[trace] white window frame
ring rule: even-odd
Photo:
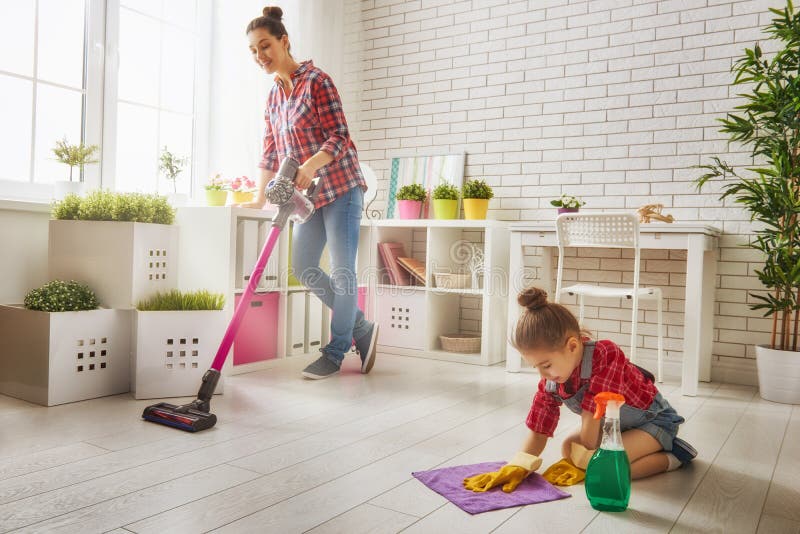
[[[102,120],[104,43],[105,37],[105,0],[86,0],[85,6],[84,31],[85,52],[84,57],[83,120],[81,126],[82,140],[86,145],[94,144],[101,145],[103,125]],[[38,47],[39,1],[35,0],[34,69],[31,77],[8,73],[3,74],[33,81],[33,104],[31,140],[31,160],[26,181],[10,180],[0,180],[0,199],[49,202],[53,195],[53,183],[34,183],[35,144],[36,126],[36,96],[39,83],[55,84],[39,81],[37,71]],[[89,189],[100,185],[100,165],[87,165],[83,171],[83,181]]]
[[[100,148],[100,164],[86,166],[83,171],[83,180],[87,189],[101,188],[113,190],[116,165],[118,74],[119,60],[119,0],[86,0],[84,74],[82,140],[86,145],[97,144]],[[190,195],[198,198],[203,190],[202,185],[208,172],[210,63],[212,30],[212,0],[198,0],[196,10],[198,28],[196,42],[195,82],[192,174],[190,181]],[[36,155],[32,151],[31,164],[27,181],[0,180],[0,200],[49,203],[53,197],[54,184],[33,182],[33,166]],[[37,75],[35,65],[32,77],[3,73],[33,81],[32,144],[35,137]],[[38,28],[38,0],[29,0],[37,3],[35,22]],[[38,48],[38,31],[34,38],[34,46]]]

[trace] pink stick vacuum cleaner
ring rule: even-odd
[[[288,220],[300,223],[307,221],[314,213],[313,197],[317,187],[312,183],[305,195],[295,188],[294,181],[299,163],[291,158],[285,158],[282,162],[275,178],[268,183],[266,194],[270,204],[279,206],[277,213],[273,218],[270,231],[250,277],[249,282],[236,307],[210,368],[205,372],[196,400],[184,405],[175,405],[167,403],[160,403],[146,407],[142,415],[145,420],[193,432],[208,429],[215,425],[217,418],[210,410],[210,404],[224,364],[238,330],[254,294],[259,280],[281,232]]]

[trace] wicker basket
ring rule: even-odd
[[[448,334],[448,335],[439,335],[443,350],[450,352],[467,353],[479,353],[481,349],[481,336],[474,334]]]
[[[471,287],[471,274],[465,274],[442,272],[434,272],[434,280],[436,287],[446,289],[465,289]]]

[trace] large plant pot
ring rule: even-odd
[[[143,399],[194,396],[201,384],[202,377],[213,361],[227,325],[225,311],[137,311],[133,336],[134,348],[131,366],[131,388],[136,399]],[[221,379],[214,392],[222,393],[223,388]]]
[[[456,219],[457,215],[458,201],[449,199],[433,199],[434,209],[434,213],[435,219]]]
[[[472,220],[479,220],[486,219],[488,209],[489,199],[463,199],[465,216],[465,219]]]
[[[400,219],[418,219],[420,216],[422,204],[422,201],[406,200],[398,200],[397,203],[399,209],[399,213]]]
[[[49,227],[49,245],[48,262],[50,279],[76,280],[86,284],[95,292],[101,305],[110,308],[134,308],[138,301],[158,291],[165,291],[177,288],[177,273],[178,227],[173,225],[111,221],[51,220]]]
[[[131,311],[104,309],[69,312],[47,312],[28,310],[21,306],[0,305],[0,337],[4,346],[0,352],[0,393],[42,405],[49,406],[128,392],[130,384],[130,347]]]
[[[764,345],[756,345],[756,361],[758,373],[759,389],[760,396],[764,399],[769,401],[790,404],[800,404],[800,351],[787,351],[772,349]]]

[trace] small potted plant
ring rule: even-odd
[[[557,214],[578,212],[580,207],[586,204],[585,202],[576,197],[569,195],[563,194],[559,199],[551,200],[550,204],[553,206],[558,208]]]
[[[252,202],[254,194],[256,190],[256,185],[254,181],[246,176],[240,176],[227,181],[224,187],[226,190],[231,191],[232,201],[235,204],[240,204]]]
[[[434,189],[432,194],[434,209],[434,215],[436,219],[453,219],[457,218],[458,211],[458,190],[454,185],[443,182]]]
[[[477,220],[486,219],[489,201],[494,196],[492,188],[482,180],[476,179],[466,181],[462,188],[462,196],[464,204],[465,219]]]
[[[399,210],[400,219],[419,219],[423,203],[427,198],[427,193],[423,186],[416,183],[400,187],[395,196]]]
[[[228,192],[225,188],[225,181],[220,174],[216,174],[205,186],[206,196],[206,204],[209,206],[224,206],[227,200]]]
[[[3,340],[3,349],[0,353],[0,393],[48,406],[121,393],[129,391],[130,363],[130,330],[131,312],[127,310],[98,308],[98,298],[90,288],[82,283],[56,279],[30,291],[24,298],[24,305],[0,305],[0,336]]]
[[[203,290],[191,291],[170,290],[156,293],[136,304],[133,338],[131,389],[136,399],[190,396],[195,394],[205,372],[211,365],[226,328],[225,300],[224,295]],[[214,392],[221,393],[223,389],[219,385]]]
[[[76,145],[69,144],[65,136],[61,141],[57,141],[55,146],[52,150],[58,161],[69,166],[70,170],[69,181],[56,181],[54,184],[54,198],[58,200],[63,199],[68,193],[82,194],[83,190],[83,183],[79,174],[77,181],[73,181],[73,169],[77,166],[82,174],[85,165],[97,163],[98,159],[93,159],[93,156],[98,149],[97,145],[86,146],[82,142]]]
[[[177,193],[177,182],[178,176],[182,171],[188,160],[186,157],[179,157],[171,153],[165,145],[160,156],[159,169],[168,181],[171,181],[173,185],[173,192],[168,196],[173,205],[182,205],[186,203],[186,195]]]

